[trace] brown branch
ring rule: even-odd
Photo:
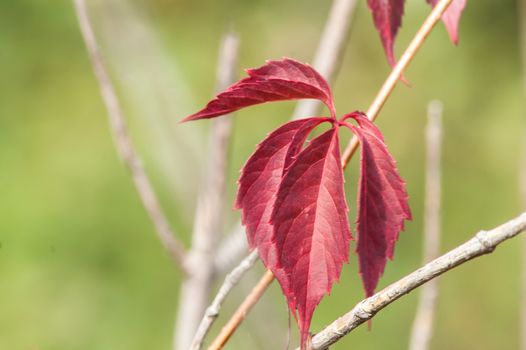
[[[180,268],[184,270],[184,259],[185,253],[182,244],[177,240],[159,203],[152,185],[143,167],[142,163],[130,137],[122,110],[103,58],[99,50],[97,42],[88,14],[87,8],[84,0],[73,0],[82,36],[85,43],[107,112],[114,140],[118,153],[130,172],[135,186],[141,200],[155,227],[157,235],[163,246]]]
[[[396,85],[402,76],[405,70],[416,54],[436,24],[440,21],[442,15],[453,0],[440,0],[426,19],[414,37],[396,65],[386,80],[366,113],[370,120],[374,121]],[[358,139],[354,136],[347,146],[342,157],[342,163],[345,168],[356,150],[358,146]]]
[[[360,325],[371,319],[382,309],[425,283],[446,272],[451,270],[468,261],[486,254],[492,253],[498,245],[507,240],[514,237],[526,229],[526,212],[519,216],[490,231],[481,231],[468,241],[429,263],[370,297],[360,302],[349,312],[336,320],[312,338],[312,350],[318,350],[325,349],[339,340]]]
[[[177,316],[177,323],[174,340],[174,349],[188,349],[192,342],[194,335],[209,302],[211,288],[214,278],[214,253],[222,224],[226,178],[230,140],[232,128],[232,118],[227,117],[214,119],[211,128],[208,162],[204,175],[204,179],[198,199],[193,232],[192,247],[187,256],[186,267],[189,273],[181,287],[180,301]],[[239,39],[234,33],[230,32],[224,36],[219,53],[217,72],[217,91],[225,90],[235,79],[238,53]]]
[[[381,108],[386,101],[403,72],[435,25],[440,19],[452,0],[441,0],[434,8],[421,27],[400,59],[400,60],[386,80],[370,107],[367,114],[370,119],[374,120],[378,114]],[[342,158],[342,168],[346,168],[357,147],[357,141],[354,137],[349,144]],[[257,290],[247,296],[245,300],[239,307],[235,315],[246,315],[250,310],[254,303],[246,303],[247,299],[254,300],[255,296],[252,294],[256,292],[262,296],[262,291]],[[273,274],[268,270],[259,282],[265,289],[273,280]],[[237,318],[237,324],[233,323],[231,327],[227,330],[233,333],[244,318]],[[223,337],[229,338],[232,334],[219,334]],[[222,344],[217,338],[214,343]]]
[[[426,181],[425,204],[424,231],[424,238],[423,247],[424,255],[423,259],[425,263],[437,257],[439,253],[440,239],[441,178],[441,169],[440,163],[441,155],[442,131],[442,104],[438,101],[432,101],[428,107],[428,123],[426,133],[427,148],[426,157]],[[410,340],[410,350],[428,350],[432,336],[434,316],[436,307],[436,301],[438,294],[438,280],[434,279],[422,287],[418,306],[412,329]]]

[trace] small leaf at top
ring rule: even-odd
[[[368,5],[372,13],[375,26],[380,35],[389,64],[393,66],[397,63],[394,54],[394,41],[402,22],[402,18],[404,11],[404,0],[368,0]]]
[[[332,93],[328,84],[322,76],[310,66],[288,58],[275,61],[269,61],[260,68],[246,70],[249,76],[232,85],[225,91],[219,94],[200,111],[183,119],[183,122],[215,117],[230,113],[245,107],[272,101],[276,101],[308,98],[321,100],[330,108],[331,116],[335,114],[333,103]]]
[[[285,170],[300,151],[308,135],[315,127],[329,118],[309,118],[289,122],[272,132],[257,146],[256,150],[246,163],[241,172],[235,206],[241,210],[242,222],[246,229],[248,243],[251,248],[257,248],[259,255],[266,267],[270,269],[278,279],[281,285],[287,286],[286,276],[281,273],[276,260],[276,253],[274,245],[271,241],[273,227],[270,223],[270,218],[278,189]],[[284,292],[288,289],[284,287]]]
[[[275,242],[280,266],[288,277],[288,286],[283,286],[291,310],[299,321],[302,350],[304,348],[314,310],[324,295],[329,293],[334,282],[338,280],[344,263],[348,262],[350,233],[348,218],[348,211],[344,191],[344,181],[338,139],[338,128],[334,127],[310,142],[308,146],[299,154],[286,173],[279,188],[271,218],[274,229],[273,241]]]
[[[442,16],[442,20],[445,25],[451,40],[455,45],[458,44],[458,29],[461,16],[466,4],[466,0],[453,0],[449,6],[446,11]],[[433,6],[433,7],[437,5],[438,0],[427,0],[427,2]]]
[[[404,220],[410,220],[411,216],[405,184],[398,172],[395,161],[388,151],[387,147],[379,130],[367,117],[360,113],[355,112],[344,118],[352,117],[358,122],[358,126],[345,123],[358,137],[361,147],[358,204],[357,230],[358,238],[357,251],[359,258],[360,272],[367,297],[371,296],[374,292],[380,278],[384,271],[387,259],[393,259],[394,246],[399,234],[404,228]]]

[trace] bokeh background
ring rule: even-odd
[[[128,175],[113,146],[106,115],[74,16],[71,1],[0,0],[0,269],[0,350],[170,349],[181,275],[162,249]],[[434,31],[405,75],[413,87],[398,86],[377,121],[408,185],[414,217],[397,245],[395,261],[389,264],[380,286],[385,286],[421,265],[426,107],[431,99],[440,99],[444,105],[443,204],[443,240],[441,250],[446,251],[468,239],[479,229],[492,228],[521,212],[518,184],[521,141],[524,134],[524,97],[520,63],[517,6],[514,0],[469,1],[460,27],[460,46],[452,47],[442,24]],[[222,33],[232,25],[241,37],[240,67],[260,66],[266,59],[286,56],[311,62],[331,1],[301,0],[167,0],[89,1],[94,25],[119,92],[134,139],[173,227],[189,242],[200,176],[206,156],[208,122],[179,125],[175,123],[204,104],[214,90],[217,50]],[[435,349],[515,349],[519,346],[520,239],[514,239],[492,253],[441,277],[436,332],[431,345]],[[364,0],[359,3],[341,72],[333,88],[339,113],[367,108],[390,70]],[[232,149],[224,229],[227,233],[240,215],[231,209],[238,171],[260,138],[291,116],[293,101],[248,108],[236,116]],[[285,349],[288,313],[275,283],[228,345],[230,349]],[[337,349],[406,349],[417,300],[415,292],[378,314],[370,332],[363,326],[333,348]],[[325,298],[315,313],[311,330],[316,331],[349,309],[363,297],[354,255],[330,297]],[[409,0],[395,49],[399,55],[430,10],[423,0]],[[260,264],[228,300],[225,311],[213,330],[213,334],[264,270]],[[352,218],[357,177],[355,160],[346,175]]]

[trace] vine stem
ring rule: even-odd
[[[426,19],[408,46],[382,86],[369,108],[367,112],[368,118],[373,121],[375,120],[405,70],[416,54],[423,43],[453,0],[440,0]],[[272,272],[268,269],[256,286],[237,309],[226,325],[215,339],[207,350],[217,350],[222,348],[241,323],[246,315],[256,303],[274,279]],[[358,141],[356,137],[353,137],[347,146],[342,156],[342,168],[345,169],[350,161],[358,146]]]
[[[438,22],[453,0],[440,0],[422,25],[384,83],[370,106],[366,114],[371,121],[375,120],[403,74],[403,73],[418,51],[427,37]],[[342,166],[344,170],[358,147],[358,139],[354,136],[347,146],[342,156]]]

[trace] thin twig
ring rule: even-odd
[[[220,288],[211,305],[208,307],[195,335],[191,347],[192,350],[197,350],[201,349],[204,339],[212,325],[218,316],[222,305],[227,296],[230,292],[239,282],[244,275],[255,263],[258,259],[258,255],[257,250],[254,250],[237,266],[226,276],[223,284]]]
[[[424,263],[428,262],[437,257],[439,253],[440,239],[440,219],[441,197],[441,168],[440,164],[441,154],[442,132],[442,104],[438,101],[432,101],[428,107],[428,121],[426,133],[427,148],[426,157],[426,181],[425,204],[424,231],[423,249],[424,253]],[[438,294],[438,279],[434,279],[425,284],[421,289],[419,302],[410,337],[410,350],[428,350],[432,336],[434,316],[436,307],[436,301]]]
[[[468,241],[429,263],[370,297],[360,302],[349,312],[336,320],[312,338],[312,350],[318,350],[325,349],[336,342],[363,323],[369,320],[385,307],[432,279],[470,260],[492,252],[501,243],[517,235],[526,229],[526,212],[491,231],[481,231]]]
[[[84,0],[73,0],[80,28],[99,86],[101,94],[107,110],[111,129],[118,153],[130,171],[134,184],[142,202],[155,227],[157,235],[163,246],[180,268],[184,270],[185,251],[181,243],[177,240],[159,203],[152,185],[143,167],[142,163],[130,137],[121,107],[102,56],[98,48],[97,42],[88,14],[87,8]]]
[[[340,69],[343,55],[349,38],[350,29],[358,2],[357,0],[335,0],[331,8],[313,63],[313,67],[332,85]],[[318,100],[309,99],[309,100],[300,100],[296,106],[292,119],[298,119],[306,117],[318,115],[324,105]]]
[[[441,17],[453,0],[440,0],[433,9],[422,25],[390,74],[370,106],[366,114],[370,120],[374,121],[396,85],[402,76],[405,70],[416,54],[436,24],[440,21]],[[342,157],[342,163],[345,168],[356,150],[358,146],[358,139],[354,136],[350,141],[345,150]]]
[[[216,275],[222,275],[233,268],[239,261],[240,257],[247,253],[248,245],[246,238],[245,229],[241,222],[238,222],[233,230],[221,241],[214,259],[215,271]]]
[[[400,60],[388,77],[377,96],[370,107],[368,113],[368,117],[374,120],[383,105],[392,92],[395,85],[402,75],[403,72],[435,25],[440,19],[452,0],[440,0],[433,10],[427,18],[402,56]],[[357,147],[357,141],[355,146],[351,140],[342,158],[342,168],[346,168]],[[249,312],[254,303],[246,303],[246,299],[254,300],[255,296],[251,293],[246,297],[245,301],[241,304],[236,312],[236,316],[240,314],[245,315]],[[259,282],[265,289],[273,280],[272,272],[268,270]],[[233,333],[244,318],[237,318],[237,324],[233,324],[228,330]],[[263,294],[260,290],[256,290],[259,295]],[[221,333],[220,336],[226,336]],[[229,333],[227,340],[231,335]]]
[[[223,347],[245,317],[248,312],[257,302],[263,294],[274,278],[273,274],[268,269],[264,276],[253,289],[247,298],[243,302],[238,309],[223,328],[220,333],[208,348],[208,350],[218,350],[223,348]]]
[[[214,278],[214,253],[216,244],[221,233],[219,229],[222,225],[227,166],[232,126],[232,118],[227,117],[214,119],[211,128],[208,162],[205,172],[203,184],[200,192],[195,216],[192,240],[192,248],[187,255],[186,267],[189,274],[182,284],[179,305],[177,315],[177,324],[174,339],[174,349],[188,349],[192,342],[194,335],[209,302],[211,288]],[[232,84],[235,79],[238,53],[239,39],[232,31],[224,36],[219,53],[216,90],[220,91]]]

